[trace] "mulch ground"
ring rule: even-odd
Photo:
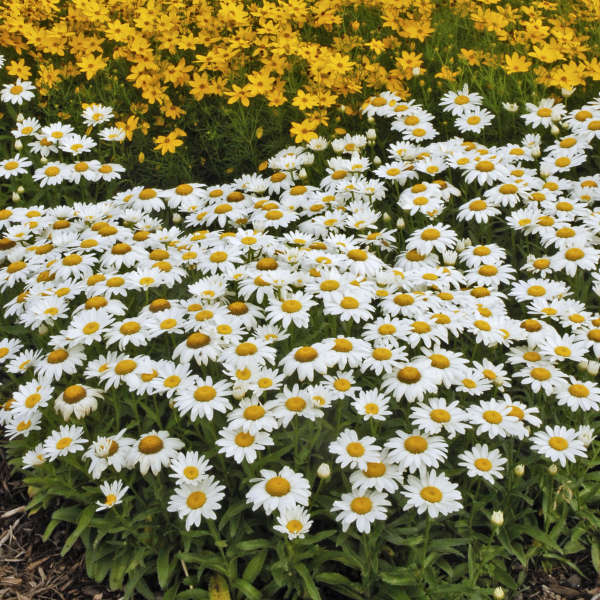
[[[30,516],[26,516],[25,507],[29,500],[26,487],[18,476],[9,478],[10,471],[6,462],[4,452],[0,446],[0,600],[121,600],[121,594],[109,591],[107,586],[95,583],[86,576],[82,545],[78,542],[64,558],[60,556],[61,547],[71,531],[67,525],[58,526],[48,541],[42,542],[42,536],[50,517],[50,511],[40,511]],[[530,572],[526,585],[523,590],[512,596],[512,600],[600,600],[600,579],[593,568],[587,555],[575,556],[574,561],[584,574],[584,578],[560,566],[549,573],[539,570]]]

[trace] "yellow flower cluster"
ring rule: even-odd
[[[328,125],[330,109],[340,105],[358,107],[360,97],[386,89],[408,96],[410,79],[427,76],[454,81],[467,69],[503,69],[507,74],[533,72],[539,85],[570,89],[600,79],[600,62],[590,33],[600,14],[600,3],[574,0],[565,12],[559,2],[541,1],[509,7],[494,0],[458,0],[440,3],[429,0],[292,0],[258,3],[236,0],[137,0],[66,0],[8,0],[0,10],[0,46],[9,50],[7,73],[26,80],[32,78],[41,93],[47,93],[64,81],[76,78],[122,87],[122,106],[114,103],[118,114],[142,114],[150,107],[159,127],[168,119],[177,122],[195,103],[211,96],[248,107],[253,98],[262,99],[269,107],[294,107],[303,113],[303,120],[292,125],[295,130],[314,132],[319,125]],[[435,35],[448,41],[441,45]]]

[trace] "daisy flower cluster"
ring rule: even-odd
[[[110,121],[114,116],[112,108],[98,103],[84,105],[80,118],[83,125],[88,126],[88,134],[79,135],[71,124],[59,121],[43,125],[37,117],[27,117],[19,112],[14,129],[10,131],[17,153],[0,161],[0,179],[17,182],[16,178],[30,175],[39,187],[54,186],[67,182],[78,184],[82,181],[110,181],[119,179],[125,170],[122,165],[88,158],[87,155],[98,147],[98,142],[124,142],[126,135],[125,129],[117,126],[108,126],[97,130],[97,140],[89,135],[92,129]],[[32,83],[18,79],[16,83],[4,85],[0,91],[0,100],[5,103],[20,104],[33,98],[35,88]]]
[[[559,116],[563,134],[548,146],[536,133],[505,146],[489,146],[459,137],[438,141],[432,113],[387,91],[365,102],[363,114],[389,123],[398,136],[381,161],[372,159],[373,135],[351,135],[289,147],[267,160],[270,174],[248,174],[224,186],[185,182],[171,189],[134,186],[100,202],[59,206],[8,207],[0,211],[0,285],[4,320],[19,324],[44,340],[37,348],[28,338],[6,337],[0,340],[0,362],[15,383],[11,398],[1,407],[0,420],[9,439],[27,439],[23,468],[45,469],[45,463],[78,460],[87,467],[91,481],[108,476],[100,489],[99,511],[122,502],[129,483],[168,471],[174,487],[166,510],[177,513],[188,529],[219,516],[230,471],[243,472],[239,494],[251,510],[273,516],[273,528],[292,539],[311,532],[313,508],[363,533],[402,510],[438,517],[463,509],[462,487],[472,477],[495,486],[510,467],[508,455],[537,457],[565,466],[585,456],[596,434],[587,423],[600,406],[600,388],[594,381],[600,356],[600,315],[597,311],[600,216],[600,177],[572,170],[597,147],[600,99]],[[464,89],[444,95],[442,106],[456,117],[458,130],[476,134],[492,122],[479,96]],[[117,416],[151,402],[156,428],[143,430]],[[315,186],[304,177],[318,155],[325,169]],[[333,464],[331,485],[315,475],[322,458]],[[385,211],[400,215],[410,226],[386,229]],[[504,239],[536,251],[525,259],[501,243]],[[304,464],[297,461],[299,440],[311,450]],[[490,222],[503,228],[506,238],[493,238]],[[105,430],[110,417],[116,418],[118,432]],[[297,451],[285,449],[294,438]]]

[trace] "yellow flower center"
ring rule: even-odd
[[[243,415],[245,419],[253,421],[257,420],[261,418],[265,415],[265,409],[260,405],[253,405],[249,406],[244,410]]]
[[[350,504],[350,507],[352,511],[358,514],[365,514],[371,511],[373,504],[371,499],[367,497],[358,497],[354,498]]]
[[[116,374],[121,375],[125,375],[132,372],[137,366],[137,364],[134,360],[130,359],[125,359],[118,362],[116,365],[114,370]]]
[[[548,441],[549,445],[554,449],[558,451],[562,451],[568,448],[569,445],[567,440],[560,436],[552,436]]]
[[[486,458],[478,458],[474,461],[474,465],[478,470],[483,471],[487,471],[491,470],[492,466],[492,464],[490,460]]]
[[[158,452],[162,449],[164,445],[163,441],[159,436],[151,434],[146,436],[139,441],[138,447],[139,451],[144,454],[153,454]]]
[[[270,479],[266,482],[265,488],[266,492],[272,496],[279,497],[284,496],[290,492],[291,486],[288,480],[279,476],[277,476]]]
[[[74,404],[86,397],[86,391],[84,387],[80,385],[75,384],[68,387],[64,390],[63,395],[63,399],[66,403],[70,404]]]
[[[237,446],[242,447],[248,447],[254,443],[255,437],[245,432],[241,432],[236,435],[234,440]]]
[[[413,384],[417,382],[421,379],[421,375],[418,369],[414,367],[410,366],[406,366],[399,370],[397,374],[397,379],[401,382],[407,384]]]
[[[491,424],[498,424],[502,422],[503,418],[502,414],[495,410],[487,410],[483,412],[483,416],[484,420]]]
[[[192,510],[200,508],[204,505],[207,499],[206,494],[201,491],[196,491],[191,493],[188,497],[186,501],[187,506]]]
[[[346,446],[346,450],[350,456],[355,457],[359,457],[364,455],[365,449],[363,445],[359,442],[351,442]]]
[[[68,437],[63,437],[56,442],[56,447],[59,451],[60,450],[67,448],[72,442],[72,438]]]
[[[309,346],[305,346],[300,348],[295,352],[294,357],[296,361],[304,363],[306,362],[310,362],[317,358],[318,353],[313,347]]]
[[[434,422],[441,423],[445,423],[451,421],[451,415],[447,410],[443,409],[433,409],[430,413],[430,417]]]
[[[206,402],[210,401],[216,397],[216,390],[211,386],[199,386],[194,392],[194,399],[199,402]]]
[[[293,412],[300,412],[307,406],[305,401],[302,397],[294,396],[287,399],[285,405],[287,409]]]
[[[430,503],[436,503],[441,501],[443,496],[441,490],[434,486],[425,486],[420,492],[421,498]]]

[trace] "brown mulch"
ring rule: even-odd
[[[9,478],[10,472],[3,450],[0,446],[0,600],[118,600],[122,595],[108,590],[108,586],[98,585],[86,576],[82,545],[78,542],[64,558],[60,556],[61,548],[70,531],[68,525],[59,525],[47,542],[42,542],[42,536],[50,517],[50,511],[42,511],[30,516],[26,516],[25,507],[29,500],[26,488],[18,477]]]
[[[60,556],[61,548],[70,531],[69,526],[63,523],[55,529],[48,541],[42,542],[42,536],[50,517],[51,511],[40,511],[31,516],[26,516],[25,507],[29,500],[26,488],[18,476],[9,478],[10,472],[3,450],[0,446],[0,600],[120,600],[121,594],[108,590],[108,586],[93,582],[86,576],[82,545],[78,541],[65,557]],[[539,570],[530,572],[523,590],[513,595],[511,600],[600,600],[600,578],[591,565],[588,556],[583,554],[574,560],[586,577],[582,577],[562,565],[549,573]]]

